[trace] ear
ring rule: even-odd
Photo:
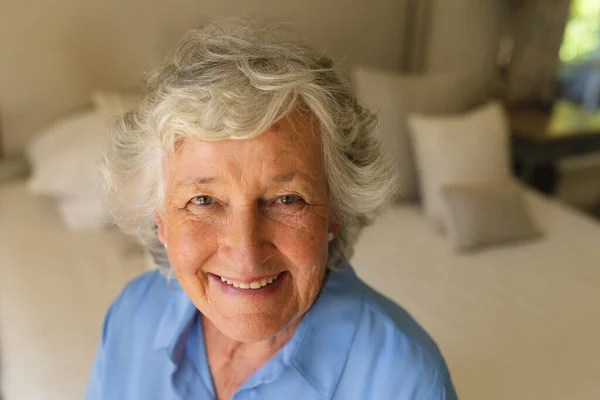
[[[157,225],[157,236],[160,242],[164,245],[166,245],[168,236],[167,233],[167,227],[166,220],[161,216],[160,212],[155,212],[154,214],[154,218]]]
[[[339,233],[339,225],[336,220],[332,220],[329,225],[329,232],[333,234],[334,237],[337,237]]]

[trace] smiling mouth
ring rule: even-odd
[[[281,273],[271,277],[265,278],[251,282],[241,282],[234,280],[228,279],[221,277],[219,277],[223,283],[225,283],[236,288],[242,289],[255,290],[260,289],[271,284],[277,280],[281,274]]]

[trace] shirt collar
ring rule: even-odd
[[[289,354],[286,361],[325,398],[331,398],[333,392],[337,386],[348,357],[357,330],[364,299],[364,292],[352,268],[348,264],[342,268],[331,272],[319,296],[311,308],[306,314],[295,335],[285,347],[290,347],[284,354]]]
[[[186,340],[192,326],[197,309],[190,300],[181,288],[175,279],[170,279],[167,283],[174,294],[171,297],[160,321],[155,336],[153,347],[154,350],[166,349],[172,362],[177,365],[181,362],[185,349]]]
[[[314,304],[305,315],[294,336],[281,350],[283,362],[291,367],[317,391],[326,398],[330,398],[337,385],[351,348],[358,325],[364,297],[364,292],[353,270],[348,264],[339,269],[330,272],[327,280]],[[180,364],[185,353],[185,347],[197,310],[174,279],[169,282],[174,292],[159,324],[155,337],[153,349],[166,349],[172,362],[176,365]]]

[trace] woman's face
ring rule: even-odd
[[[159,240],[168,245],[169,258],[176,277],[183,289],[202,314],[213,322],[222,333],[237,341],[252,342],[265,339],[279,332],[306,312],[315,300],[323,281],[327,258],[327,237],[332,226],[322,159],[320,135],[317,128],[306,118],[295,114],[283,120],[264,133],[254,139],[211,142],[184,139],[178,143],[174,156],[165,161],[165,215],[157,215]]]

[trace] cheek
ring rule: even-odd
[[[217,246],[215,240],[214,229],[209,225],[204,224],[194,221],[186,221],[179,223],[175,223],[169,226],[169,257],[174,269],[179,271],[184,274],[195,274],[216,251]]]
[[[302,274],[325,268],[328,248],[326,239],[327,231],[327,225],[322,218],[311,218],[293,225],[282,225],[277,228],[274,236],[276,246],[299,270],[298,272]]]
[[[292,261],[296,261],[294,264],[308,267],[317,264],[321,264],[327,256],[327,247],[320,238],[315,234],[310,235],[305,235],[289,236],[283,235],[275,240],[276,247],[289,259]]]
[[[301,313],[305,312],[314,301],[320,289],[326,269],[327,261],[327,251],[328,247],[326,241],[322,239],[326,233],[321,229],[316,229],[309,232],[296,232],[296,235],[285,235],[283,239],[280,239],[277,246],[288,261],[288,266],[293,279],[293,290],[295,295],[297,311]]]

